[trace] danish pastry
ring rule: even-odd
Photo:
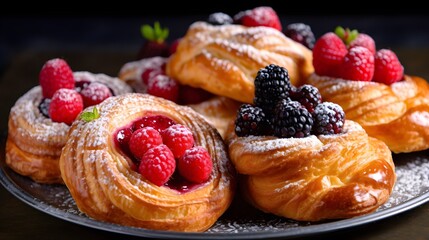
[[[70,126],[61,122],[54,122],[46,114],[42,112],[42,106],[44,98],[42,95],[42,86],[35,86],[17,100],[17,101],[10,111],[8,126],[8,133],[6,145],[6,162],[9,167],[19,174],[32,178],[34,181],[42,183],[62,183],[60,171],[58,163],[62,148],[65,144]],[[98,82],[106,85],[116,95],[131,92],[131,88],[117,78],[112,78],[103,74],[95,74],[87,72],[74,72],[73,76],[77,84],[83,85],[90,82]]]
[[[181,106],[161,98],[139,93],[131,93],[107,99],[97,106],[100,117],[90,121],[77,120],[72,124],[67,142],[61,154],[60,165],[62,176],[66,185],[80,210],[95,219],[130,226],[152,229],[193,232],[206,230],[219,218],[231,203],[235,190],[235,173],[227,154],[227,149],[225,144],[217,131],[198,114],[189,107]],[[129,149],[134,153],[139,148],[131,147],[133,139],[142,120],[146,123],[151,122],[153,127],[142,128],[154,134],[154,128],[164,134],[165,124],[169,125],[173,122],[189,128],[194,138],[194,146],[206,149],[211,158],[212,169],[209,173],[209,178],[203,181],[189,185],[179,186],[183,183],[177,175],[177,170],[167,182],[157,181],[166,174],[166,171],[159,176],[143,175],[150,166],[140,167],[148,162],[144,160],[150,151],[171,141],[166,140],[164,135],[156,147],[152,147],[140,158],[136,160],[128,154],[126,148],[121,148],[124,137],[123,130],[134,131],[129,140]],[[162,165],[159,169],[166,168],[171,174],[170,167],[174,165],[174,161]],[[176,158],[180,170],[180,161]]]
[[[203,22],[195,22],[189,27],[187,32],[180,42],[176,51],[167,62],[165,73],[183,84],[204,89],[216,95],[228,97],[241,102],[252,103],[254,96],[254,86],[253,81],[258,70],[269,64],[276,64],[287,68],[296,86],[313,71],[311,50],[287,37],[281,32],[275,29],[263,26],[255,27],[250,27],[234,24],[216,26]]]

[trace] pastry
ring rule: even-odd
[[[76,120],[72,125],[67,142],[61,154],[60,165],[62,176],[66,185],[80,210],[94,219],[124,225],[151,229],[194,232],[207,230],[223,213],[231,203],[235,190],[235,173],[227,154],[227,149],[219,133],[198,114],[189,107],[181,106],[161,98],[139,93],[131,93],[108,99],[96,106],[100,115],[91,121]],[[189,135],[192,141],[189,145],[193,148],[206,149],[206,155],[212,158],[201,169],[212,166],[205,178],[190,181],[182,181],[183,177],[189,180],[182,172],[181,164],[189,150],[180,154],[170,144],[177,139],[189,139]],[[147,158],[157,157],[150,152],[163,147],[165,158],[158,161],[167,161],[157,170],[148,170],[153,166]],[[177,126],[189,129],[187,137],[177,137],[179,130],[171,131],[167,129]],[[148,143],[140,147],[135,147],[138,137],[150,136],[141,141]],[[165,144],[173,152],[174,158],[165,149]],[[175,137],[170,138],[164,135],[170,131]],[[192,176],[201,176],[198,169]],[[158,170],[163,172],[157,175],[150,175]],[[147,131],[148,134],[139,135],[141,131]],[[173,170],[176,161],[176,170]],[[128,132],[132,132],[130,138]],[[162,133],[162,139],[158,136]]]
[[[285,71],[277,66],[268,66],[259,71],[255,80],[257,101],[252,104],[245,104],[240,107],[235,122],[231,123],[226,137],[230,157],[240,177],[240,184],[242,191],[251,204],[263,211],[299,221],[318,221],[332,219],[349,218],[373,212],[388,200],[396,180],[395,168],[391,152],[383,141],[370,137],[358,123],[344,118],[344,112],[339,105],[331,102],[321,102],[320,94],[316,88],[310,85],[305,85],[295,88],[288,84],[287,77],[278,79]],[[267,108],[268,101],[257,100],[266,96],[270,102],[276,94],[274,89],[280,89],[287,94],[278,100],[274,109]],[[267,82],[271,84],[260,85]]]
[[[194,23],[189,27],[185,36],[181,39],[176,51],[170,58],[166,66],[166,74],[183,84],[204,89],[216,95],[223,96],[242,102],[252,103],[254,96],[254,88],[253,81],[259,69],[273,63],[287,68],[295,84],[297,84],[308,76],[313,71],[311,50],[287,37],[281,32],[270,27],[261,26],[251,27],[235,24],[231,24],[216,26],[202,21]]]
[[[55,122],[47,116],[46,101],[42,94],[42,86],[35,86],[18,99],[14,106],[11,108],[8,123],[8,133],[6,145],[6,162],[9,167],[19,174],[32,178],[34,181],[42,183],[62,183],[58,162],[62,147],[64,146],[70,126],[62,122]],[[87,72],[74,72],[73,75],[77,85],[82,86],[90,82],[97,82],[102,83],[109,87],[115,95],[132,91],[128,86],[118,79],[109,77],[103,74],[95,74]]]
[[[316,71],[305,82],[318,87],[324,100],[334,102],[342,106],[348,119],[358,122],[370,136],[375,137],[385,142],[393,152],[400,153],[424,150],[429,148],[429,131],[427,127],[429,120],[429,84],[420,77],[404,74],[404,70],[395,53],[386,49],[374,50],[374,46],[369,51],[361,47],[343,48],[345,55],[344,59],[340,61],[339,67],[333,66],[331,70],[325,70],[331,67],[321,63],[325,56],[320,53],[324,51],[323,42],[330,38],[337,39],[338,45],[343,44],[340,38],[331,33],[327,33],[316,42],[314,54],[315,66]],[[354,63],[349,56],[354,54],[357,61],[368,63],[359,67],[350,67]]]

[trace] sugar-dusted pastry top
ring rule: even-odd
[[[172,55],[167,63],[166,70],[167,74],[183,84],[201,88],[220,96],[225,96],[243,102],[252,102],[254,95],[254,86],[253,81],[259,69],[269,64],[276,64],[287,68],[293,82],[296,86],[313,71],[311,51],[302,45],[292,40],[276,29],[261,26],[257,27],[247,27],[236,24],[216,26],[203,22],[195,22],[189,28],[186,34],[179,43],[176,53]]]

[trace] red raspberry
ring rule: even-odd
[[[206,100],[207,100],[213,96],[213,94],[205,90],[200,88],[196,88],[186,85],[182,85],[180,86],[179,97],[179,103],[183,105],[200,103]]]
[[[141,75],[142,81],[145,85],[148,85],[149,80],[153,78],[158,75],[165,75],[165,73],[160,66],[158,67],[153,67],[147,68],[143,71]]]
[[[141,159],[143,156],[149,149],[161,144],[162,144],[162,138],[159,132],[153,128],[151,127],[145,127],[134,131],[130,138],[129,143],[129,148],[131,152],[137,159]]]
[[[356,39],[351,42],[349,46],[349,48],[351,48],[355,46],[361,46],[367,48],[371,53],[375,55],[376,51],[376,47],[373,38],[368,35],[363,33],[359,33]]]
[[[184,153],[183,157],[178,160],[178,169],[181,176],[188,180],[192,182],[198,183],[202,183],[208,180],[210,176],[212,171],[213,165],[210,155],[206,149],[200,146],[196,146],[188,150]]]
[[[113,95],[109,88],[105,85],[101,83],[95,82],[91,82],[91,83],[82,89],[80,93],[84,102],[85,107],[92,106],[97,104],[112,96]]]
[[[173,153],[174,157],[176,158],[180,158],[184,153],[187,149],[191,148],[194,144],[194,138],[192,133],[189,129],[189,128],[183,125],[179,124],[176,124],[169,127],[161,132],[163,143],[169,147]]]
[[[161,97],[168,100],[175,102],[177,102],[178,98],[179,90],[179,84],[173,79],[165,75],[157,75],[148,82],[148,84],[147,93],[154,96]]]
[[[374,72],[374,55],[367,48],[359,46],[355,46],[357,47],[352,47],[344,58],[339,73],[341,78],[349,80],[365,81],[369,81],[373,78]]]
[[[316,73],[321,76],[325,76],[338,77],[338,68],[342,63],[343,59],[347,53],[347,49],[343,41],[333,32],[330,32],[325,34],[317,40],[314,46],[313,51],[313,63]]]
[[[393,51],[386,49],[382,49],[376,52],[375,59],[375,67],[373,81],[388,84],[388,85],[401,80],[404,74],[404,69],[397,56]]]
[[[150,116],[144,117],[134,123],[133,128],[135,130],[145,127],[151,127],[155,129],[159,132],[171,126],[172,125],[177,124],[173,120],[165,116],[159,115],[153,115],[155,116]]]
[[[131,137],[133,132],[131,128],[125,128],[120,130],[116,133],[116,137],[115,139],[117,143],[122,150],[123,152],[128,153],[129,149],[129,141]]]
[[[140,163],[139,167],[139,171],[141,175],[156,185],[160,186],[166,183],[170,178],[174,172],[176,166],[176,162],[172,153],[170,149],[166,145],[162,144],[148,150],[143,156]]]
[[[235,16],[234,17],[236,23],[246,26],[250,27],[263,26],[269,27],[282,31],[282,27],[281,23],[277,14],[271,7],[265,6],[261,6],[253,9],[244,11],[239,13]]]
[[[69,125],[73,124],[72,123],[81,112],[84,106],[83,101],[81,96],[78,92],[73,89],[62,88],[56,91],[53,95],[50,103],[49,110],[49,114],[52,121],[57,122],[63,122]]]
[[[59,58],[55,58],[48,61],[44,64],[40,72],[39,77],[39,83],[42,89],[42,93],[44,98],[51,98],[56,91],[61,88],[73,89],[75,84],[73,73],[71,69],[65,60]]]

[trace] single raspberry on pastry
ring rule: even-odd
[[[183,125],[179,124],[175,124],[165,129],[161,132],[162,139],[164,144],[169,147],[173,154],[175,158],[179,158],[183,155],[185,151],[193,147],[194,143],[194,138],[192,133],[189,128]]]
[[[244,136],[255,135],[253,136],[267,135],[271,133],[271,127],[269,123],[268,119],[262,109],[258,107],[254,106],[250,104],[243,104],[239,108],[235,122],[235,133],[239,136]]]
[[[290,96],[291,100],[297,101],[301,103],[310,113],[312,113],[317,105],[322,102],[322,98],[320,93],[318,89],[317,88],[313,86],[308,84],[305,84],[301,86],[292,91],[291,90]]]
[[[360,81],[371,81],[373,77],[374,73],[374,55],[366,47],[356,46],[349,49],[349,51],[344,58],[339,71],[339,77],[346,79]]]
[[[231,24],[234,22],[233,18],[229,15],[225,13],[221,12],[216,12],[210,14],[207,19],[207,22],[213,25],[222,25]]]
[[[205,148],[200,146],[196,146],[185,151],[184,155],[178,160],[178,169],[181,176],[188,180],[192,182],[198,183],[202,183],[208,180],[210,176],[212,171],[213,165],[210,155]]]
[[[252,9],[240,12],[234,16],[234,21],[239,24],[250,27],[264,26],[273,28],[282,31],[282,26],[279,18],[277,14],[272,7],[265,6],[261,6]]]
[[[376,52],[376,47],[375,42],[372,37],[364,33],[359,33],[358,36],[354,40],[350,42],[349,48],[351,48],[355,46],[361,46],[367,48],[373,54],[377,53]]]
[[[161,66],[153,66],[155,67],[150,67],[143,70],[141,76],[142,82],[146,85],[148,85],[150,79],[151,79],[158,75],[165,75],[165,73]]]
[[[163,143],[163,140],[161,134],[155,129],[151,127],[146,127],[138,129],[137,130],[133,132],[129,140],[129,148],[131,152],[136,158],[140,160],[146,152],[150,149]]]
[[[315,42],[315,37],[313,32],[312,31],[310,26],[306,24],[302,23],[294,23],[287,25],[285,30],[284,33],[285,35],[293,40],[302,44],[308,48],[313,49]]]
[[[179,85],[175,80],[171,78],[166,75],[156,75],[155,77],[151,78],[149,82],[148,83],[147,93],[154,96],[161,97],[168,100],[175,102],[179,101],[178,100],[179,92]]]
[[[57,90],[52,97],[49,108],[49,114],[52,121],[57,122],[62,122],[68,124],[66,125],[71,125],[72,123],[81,112],[84,106],[82,98],[80,94],[73,89],[60,88],[62,89]]]
[[[105,85],[101,83],[95,82],[91,82],[80,91],[84,104],[85,107],[92,106],[100,103],[109,97],[113,95],[110,89]]]
[[[325,102],[318,105],[315,109],[313,114],[314,118],[313,133],[317,135],[324,134],[334,134],[341,133],[345,122],[345,114],[342,108],[337,104],[330,102]]]
[[[142,157],[138,169],[141,175],[156,185],[160,186],[166,183],[174,173],[176,166],[176,161],[174,158],[173,154],[169,148],[163,144],[159,145],[149,149]]]
[[[133,129],[136,130],[145,127],[151,127],[155,129],[159,132],[175,124],[176,124],[175,121],[165,116],[161,115],[155,115],[153,116],[146,116],[136,121],[133,125]]]
[[[373,81],[383,83],[389,85],[402,79],[404,74],[404,68],[400,62],[396,54],[392,51],[388,49],[382,49],[378,50],[375,56],[375,67]]]
[[[278,102],[276,106],[272,122],[274,130],[274,135],[278,137],[285,138],[293,137],[300,138],[305,137],[310,135],[314,123],[313,118],[310,112],[297,101],[291,101],[284,99]]]
[[[315,71],[318,75],[325,76],[337,76],[338,70],[342,64],[344,58],[348,52],[347,48],[342,39],[332,32],[329,32],[321,36],[316,42],[313,49],[313,63]]]
[[[47,61],[42,67],[39,76],[39,83],[42,88],[42,93],[44,98],[52,98],[53,95],[57,90],[62,88],[73,89],[75,85],[75,81],[73,76],[73,72],[67,62],[64,59],[56,58]]]

